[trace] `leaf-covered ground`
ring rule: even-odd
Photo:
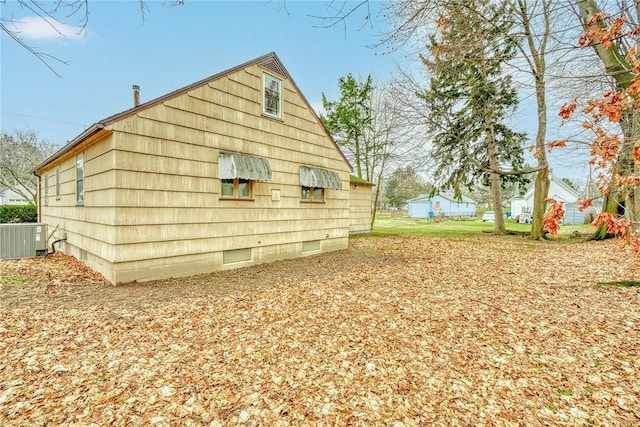
[[[598,282],[640,279],[638,263],[620,251],[617,242],[553,243],[485,236],[473,239],[353,238],[347,251],[188,278],[116,287],[103,284],[100,277],[73,259],[57,254],[46,259],[3,261],[0,294],[0,425],[287,425],[387,425],[392,426],[445,425],[640,425],[640,287],[597,286]]]

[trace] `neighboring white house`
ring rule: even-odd
[[[0,205],[26,205],[30,202],[21,195],[7,187],[0,186]]]
[[[560,202],[564,202],[565,214],[563,221],[564,224],[583,224],[585,220],[585,212],[580,212],[578,209],[581,204],[577,202],[580,198],[580,194],[560,179],[554,176],[550,176],[550,185],[547,197],[552,198]],[[511,201],[511,214],[514,218],[523,213],[527,213],[531,214],[533,210],[534,200],[534,187],[532,184],[524,196],[516,196]]]
[[[410,217],[415,218],[452,217],[472,217],[476,215],[477,206],[477,202],[463,195],[460,201],[450,194],[444,193],[431,196],[426,194],[422,194],[415,198],[407,201],[408,207],[408,213]]]

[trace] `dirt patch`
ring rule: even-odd
[[[472,239],[354,238],[346,251],[187,278],[118,287],[106,286],[69,258],[3,262],[0,314],[0,425],[291,425],[636,425],[640,423],[640,287],[597,286],[598,282],[618,282],[640,278],[637,261],[621,252],[616,242],[558,243],[486,236]]]

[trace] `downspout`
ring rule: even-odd
[[[36,199],[37,213],[37,221],[41,223],[41,205],[40,201],[41,193],[41,176],[37,174],[37,173],[34,169],[33,174],[38,178],[37,193]]]

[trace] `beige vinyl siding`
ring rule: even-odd
[[[52,165],[41,173],[54,177],[56,168],[60,169],[60,197],[58,201],[50,195],[48,205],[41,208],[41,221],[50,225],[50,231],[57,230],[52,239],[59,238],[66,234],[68,239],[55,247],[87,262],[91,267],[107,274],[116,260],[116,234],[114,226],[116,222],[116,210],[114,206],[117,192],[114,187],[115,175],[113,168],[114,153],[108,137],[100,143],[77,149],[59,163]],[[84,158],[84,206],[76,206],[76,155],[82,151]],[[51,185],[54,180],[49,179]]]
[[[286,77],[276,76],[282,80],[282,119],[268,118],[262,112],[262,68],[254,64],[113,121],[98,137],[75,148],[54,164],[47,167],[51,175],[59,163],[62,179],[61,200],[57,201],[49,194],[49,207],[43,207],[43,220],[69,235],[64,250],[86,261],[113,283],[188,275],[253,263],[313,254],[318,250],[303,252],[304,242],[310,242],[322,252],[347,248],[350,227],[349,168],[343,157],[291,82]],[[222,199],[218,169],[219,152],[235,152],[266,159],[272,172],[271,182],[253,182],[252,200]],[[326,189],[324,203],[303,203],[300,197],[300,165],[322,168],[338,173],[344,190]],[[75,155],[81,151],[84,156],[84,207],[75,207]],[[237,254],[251,253],[250,260],[224,264],[224,251],[230,260]]]
[[[193,255],[175,256],[169,259],[161,258],[124,262],[117,264],[117,277],[119,282],[140,281],[152,280],[161,277],[172,277],[185,276],[209,272],[213,269],[224,269],[235,268],[248,263],[223,264],[223,251]],[[303,242],[295,242],[274,246],[263,246],[251,248],[253,262],[268,262],[283,259],[315,254],[317,251],[306,253],[302,251]],[[345,241],[336,239],[328,240],[321,240],[321,251],[330,251],[341,250],[347,247]],[[114,264],[109,268],[116,268]]]
[[[352,182],[350,193],[349,218],[349,231],[351,234],[366,233],[370,232],[370,227],[372,212],[372,186],[369,184],[358,183],[356,187]]]

